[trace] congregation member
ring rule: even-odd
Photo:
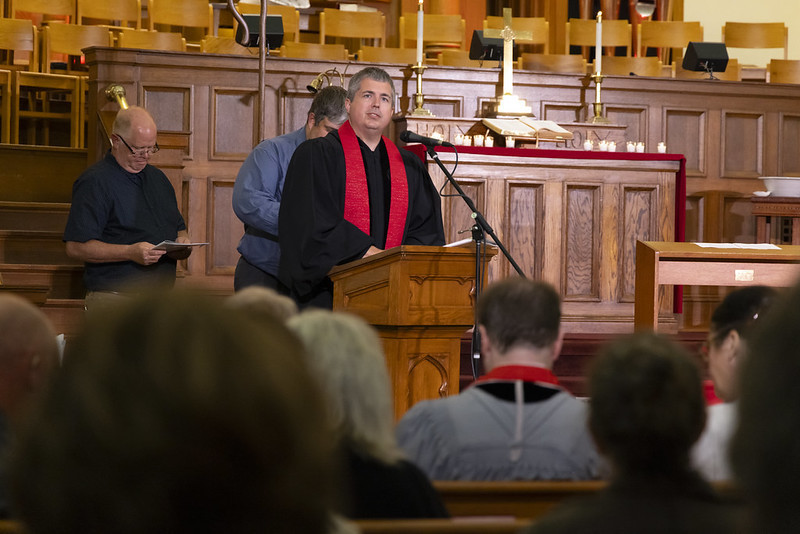
[[[33,398],[42,388],[58,364],[58,347],[55,333],[50,321],[39,308],[32,303],[15,294],[0,294],[0,519],[6,519],[12,515],[9,505],[7,477],[7,454],[15,427],[24,421]]]
[[[649,332],[620,338],[605,349],[594,363],[589,375],[590,393],[590,428],[599,449],[610,461],[613,472],[608,486],[595,495],[565,504],[540,519],[528,530],[527,534],[566,534],[586,532],[625,534],[735,534],[743,516],[738,505],[721,499],[711,487],[690,465],[690,449],[702,431],[705,419],[705,405],[699,368],[683,348],[667,337]]]
[[[191,248],[167,253],[154,247],[163,241],[189,242],[186,226],[178,207],[174,189],[164,172],[149,164],[150,157],[158,151],[156,124],[150,114],[142,107],[132,106],[118,112],[113,125],[110,152],[101,160],[85,170],[73,185],[71,208],[63,237],[68,255],[85,263],[84,283],[87,290],[86,303],[88,309],[100,302],[118,299],[120,294],[129,294],[158,287],[173,287],[176,276],[176,260],[188,257]]]
[[[753,506],[753,515],[745,530],[750,533],[795,534],[800,528],[800,508],[796,503],[800,492],[800,413],[797,408],[800,404],[800,344],[796,333],[800,322],[800,286],[796,286],[784,295],[770,310],[762,322],[760,318],[748,340],[750,355],[741,363],[738,423],[730,445],[733,471],[746,499]]]
[[[351,519],[436,518],[448,515],[438,495],[424,474],[405,458],[394,437],[391,387],[381,342],[374,328],[356,316],[319,309],[306,311],[289,320],[289,325],[303,341],[308,351],[309,365],[325,391],[330,425],[343,460],[341,513]]]
[[[586,404],[561,387],[551,369],[562,345],[560,299],[553,287],[546,283],[513,277],[492,284],[483,292],[477,304],[476,319],[480,335],[481,360],[488,372],[459,395],[416,403],[399,421],[396,431],[400,447],[434,480],[576,480],[597,478],[599,474],[599,458],[588,430]]]
[[[351,77],[345,102],[348,119],[338,130],[325,137],[307,141],[298,147],[289,165],[279,215],[280,266],[279,276],[301,308],[309,306],[332,308],[332,285],[327,275],[331,268],[400,245],[444,245],[444,236],[439,195],[420,159],[409,151],[398,149],[383,133],[391,122],[395,98],[395,89],[391,77],[379,67],[367,67]]]
[[[217,300],[174,294],[127,300],[103,314],[88,314],[84,333],[68,343],[63,368],[55,375],[19,436],[12,460],[12,490],[21,520],[30,534],[107,532],[122,533],[330,533],[333,474],[330,433],[326,430],[322,395],[306,367],[302,343],[278,322],[253,321],[247,314],[220,306]]]
[[[347,118],[345,103],[346,92],[342,87],[330,86],[319,91],[313,99],[304,126],[295,131],[272,139],[264,140],[253,149],[240,168],[234,185],[232,203],[235,214],[244,224],[244,232],[237,249],[241,256],[234,272],[234,287],[236,291],[251,285],[258,285],[274,289],[284,294],[289,292],[278,279],[278,268],[280,253],[278,241],[278,216],[287,169],[290,161],[298,145],[307,140],[325,136],[339,128]]]
[[[739,368],[749,352],[749,339],[754,325],[761,321],[777,297],[777,292],[774,288],[763,286],[749,286],[734,291],[727,295],[712,314],[706,346],[706,355],[710,377],[714,385],[716,396],[724,402],[708,406],[706,427],[692,453],[694,466],[709,480],[716,481],[733,479],[729,459],[729,442],[737,423],[739,388]]]
[[[240,290],[225,299],[224,304],[227,308],[242,310],[252,317],[258,320],[286,322],[290,318],[298,313],[297,305],[291,298],[280,294],[275,290],[264,286],[252,285]]]

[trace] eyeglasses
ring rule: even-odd
[[[118,137],[134,156],[143,157],[148,155],[152,155],[159,151],[159,147],[157,143],[151,147],[138,147],[134,148],[129,145],[119,134],[114,134]]]

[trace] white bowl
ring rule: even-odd
[[[800,197],[800,177],[761,177],[767,190],[771,192],[771,196],[786,197]]]

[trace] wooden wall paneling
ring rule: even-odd
[[[442,197],[445,235],[448,242],[457,241],[471,237],[470,229],[473,223],[470,210],[464,201],[449,184],[444,188]],[[481,211],[494,228],[496,221],[490,220],[491,216],[485,212],[486,202],[486,180],[476,176],[461,176],[456,179],[466,195],[472,199],[477,209]],[[444,180],[443,174],[440,179]]]
[[[563,290],[564,300],[599,300],[599,259],[598,248],[601,242],[600,205],[601,187],[597,184],[586,184],[573,182],[565,184],[564,205],[565,205],[564,224],[566,231],[563,254]]]
[[[245,159],[252,149],[258,142],[258,129],[256,112],[258,95],[256,91],[239,88],[225,87],[211,87],[211,92],[208,129],[209,135],[209,160],[224,160],[241,161]]]
[[[243,225],[232,212],[232,196],[235,177],[209,177],[207,213],[208,221],[208,235],[210,243],[208,247],[206,275],[232,275],[239,257],[236,246],[244,231]]]
[[[612,123],[626,126],[625,137],[627,141],[632,141],[637,142],[642,141],[651,143],[648,139],[648,118],[649,106],[630,106],[606,105],[606,116]],[[622,146],[617,148],[624,149]]]
[[[193,120],[193,113],[192,106],[195,101],[194,89],[192,85],[157,85],[141,84],[139,87],[141,92],[139,100],[154,118],[159,134],[164,133],[183,134],[188,135],[189,141],[185,158],[191,160],[193,156],[193,146],[195,130]]]
[[[756,178],[763,175],[764,147],[764,114],[723,110],[721,120],[720,174],[720,178]]]
[[[543,120],[552,120],[558,123],[568,123],[581,121],[584,114],[585,107],[582,104],[573,102],[560,102],[541,100],[539,115]],[[579,145],[582,147],[582,140]]]
[[[623,237],[628,226],[628,216],[624,201],[626,188],[625,184],[612,183],[603,185],[602,192],[602,215],[600,237],[603,244],[598,250],[600,265],[600,300],[607,302],[621,302],[624,294],[620,287],[625,283],[621,280],[625,277],[626,259],[626,245]]]
[[[707,176],[706,153],[707,126],[708,120],[707,111],[700,109],[692,109],[663,107],[663,138],[670,153],[682,153],[686,159],[686,170],[687,176],[698,177],[703,177]]]
[[[461,117],[465,108],[464,96],[458,96],[435,94],[429,94],[425,93],[424,108],[429,110],[434,116],[447,117]],[[415,103],[409,99],[409,113],[415,107]]]
[[[785,176],[800,176],[800,146],[800,115],[796,115],[787,113],[779,113],[778,140],[778,175]]]
[[[723,205],[723,214],[722,218],[723,224],[722,234],[724,242],[750,242],[755,232],[755,223],[750,203],[749,196],[745,197],[737,193],[724,193],[722,197]]]
[[[659,205],[658,191],[656,187],[628,186],[622,185],[622,203],[621,216],[622,238],[618,240],[621,250],[621,261],[616,272],[620,273],[619,277],[620,291],[620,301],[627,302],[633,302],[635,289],[635,249],[637,240],[650,241],[653,237],[662,234],[658,231],[656,217],[659,210]],[[612,273],[616,270],[610,270],[606,272]]]
[[[505,238],[504,243],[509,251],[514,251],[512,254],[516,262],[522,267],[525,274],[534,279],[541,279],[543,268],[543,251],[545,232],[543,228],[545,219],[545,212],[543,200],[544,188],[542,183],[528,181],[508,180],[506,184],[505,198],[507,203],[504,211],[506,215],[503,226]],[[502,277],[512,275],[513,268],[507,261]]]
[[[542,279],[552,284],[559,293],[563,295],[564,285],[562,270],[564,249],[563,228],[563,222],[566,216],[566,207],[564,201],[564,188],[563,179],[554,178],[545,182],[544,187],[544,203],[543,207],[544,215],[543,229],[544,235],[544,245],[542,251],[542,256],[544,263],[542,270]],[[557,261],[548,260],[556,257]]]
[[[280,111],[277,115],[279,121],[276,126],[281,135],[294,131],[307,122],[308,112],[313,101],[314,95],[304,88],[283,88],[279,89],[278,106]],[[257,140],[256,144],[261,141]]]
[[[704,242],[704,227],[703,223],[704,217],[704,197],[701,193],[696,195],[687,195],[685,218],[685,240],[688,242]]]

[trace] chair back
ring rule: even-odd
[[[212,36],[208,36],[201,40],[200,47],[201,52],[206,53],[220,54],[241,55],[249,56],[258,55],[258,53],[249,49],[241,45],[231,38]]]
[[[462,67],[470,67],[475,68],[492,67],[496,68],[498,64],[497,60],[487,61],[473,60],[469,58],[469,52],[465,50],[444,49],[439,53],[438,58],[439,65],[445,66]]]
[[[170,32],[162,32],[143,30],[127,30],[119,33],[117,37],[117,47],[122,48],[174,51],[186,51],[186,40],[180,33]]]
[[[459,15],[425,14],[423,22],[423,33],[424,45],[442,48],[457,48],[463,50],[467,50],[466,31],[466,21]],[[416,47],[416,39],[417,13],[404,13],[399,19],[399,46],[403,48]]]
[[[602,21],[602,47],[626,47],[626,56],[631,56],[632,32],[630,23],[626,20],[616,20],[611,19]],[[569,54],[571,45],[582,46],[594,46],[596,42],[596,21],[592,19],[579,19],[571,18],[566,24],[565,30],[566,38],[566,46],[565,53]]]
[[[50,24],[42,28],[42,72],[50,72],[50,58],[52,54],[65,54],[79,57],[83,55],[82,49],[94,46],[113,47],[113,34],[109,29],[101,26],[85,26],[69,24]]]
[[[415,49],[409,48],[396,48],[384,47],[364,46],[358,51],[356,59],[360,62],[373,63],[416,64],[416,53]]]
[[[117,27],[132,27],[137,29],[141,29],[141,0],[77,0],[77,13],[76,24],[105,24]]]
[[[637,50],[639,56],[643,56],[649,48],[657,48],[684,49],[689,42],[702,42],[704,37],[704,31],[700,22],[692,21],[661,21],[643,20],[640,25],[637,36]]]
[[[328,37],[338,37],[352,39],[359,39],[363,41],[370,40],[374,46],[385,46],[386,36],[386,19],[384,14],[380,12],[346,11],[337,9],[325,8],[320,14],[320,35],[319,40],[320,44],[325,44]]]
[[[348,53],[343,44],[325,44],[296,42],[286,42],[281,47],[281,56],[286,57],[336,61],[346,61],[348,58]]]
[[[783,22],[771,23],[760,23],[726,22],[722,29],[722,39],[728,48],[784,48],[784,59],[788,59],[788,29]]]
[[[524,53],[521,57],[522,65],[522,69],[541,72],[569,73],[587,74],[587,61],[581,55]]]
[[[549,51],[549,22],[543,17],[512,17],[512,30],[516,32],[531,32],[531,38],[527,39],[515,38],[515,43],[524,44],[540,44],[544,46],[543,53],[547,54]],[[504,21],[503,17],[497,16],[488,16],[483,22],[483,29],[504,29]]]
[[[283,23],[284,41],[292,41],[299,42],[299,21],[300,17],[299,12],[295,7],[268,3],[267,8],[267,13],[271,15],[280,15]],[[245,14],[260,14],[260,5],[240,3],[236,5],[240,13]],[[233,33],[236,34],[238,23],[235,19]]]
[[[148,0],[148,30],[157,30],[156,25],[160,25],[199,29],[203,33],[203,37],[213,34],[213,8],[207,0]],[[202,40],[198,38],[196,42]]]
[[[74,21],[76,10],[76,0],[10,0],[9,18],[18,18],[16,13],[20,12],[69,17],[69,21]]]
[[[5,69],[37,71],[39,49],[35,26],[30,19],[12,19],[0,18],[0,51],[6,52],[2,66]],[[23,64],[18,57],[15,63],[15,52],[24,52],[27,56],[27,63]]]
[[[629,76],[630,75],[654,77],[661,77],[667,75],[662,68],[662,63],[657,57],[629,57],[607,56],[602,61],[603,75]],[[596,70],[596,60],[595,65],[592,70]]]
[[[772,59],[768,65],[767,70],[768,73],[767,82],[774,83],[800,84],[800,60],[792,60]]]

